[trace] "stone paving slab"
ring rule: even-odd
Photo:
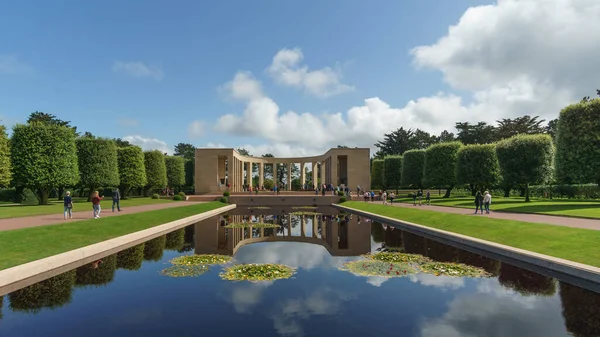
[[[90,203],[89,210],[73,212],[73,219],[65,220],[63,213],[41,215],[35,216],[0,219],[0,231],[49,225],[75,222],[78,221],[92,219],[93,217],[93,211]],[[102,218],[143,212],[178,207],[186,206],[203,202],[170,202],[168,203],[123,207],[121,212],[116,211],[112,213],[111,208],[103,208],[100,215]]]
[[[403,203],[394,203],[391,207],[400,207],[433,211],[446,213],[470,215],[480,217],[488,217],[492,218],[537,223],[588,229],[595,230],[600,230],[600,220],[549,215],[524,213],[504,212],[493,212],[493,206],[490,214],[474,214],[474,208],[472,209],[453,207],[429,205],[415,206],[411,204]],[[373,203],[382,204],[382,201],[374,201],[368,203]]]

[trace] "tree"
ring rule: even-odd
[[[238,148],[237,151],[240,155],[247,156],[251,156],[249,152],[249,151],[244,148]]]
[[[128,141],[124,140],[123,140],[120,138],[114,138],[115,143],[119,148],[124,147],[135,146]]]
[[[337,148],[350,148],[348,146],[342,145],[337,145]]]
[[[371,174],[371,184],[373,189],[383,189],[384,187],[384,160],[382,159],[376,159],[372,161]]]
[[[136,146],[119,147],[117,151],[118,157],[118,163],[120,183],[120,190],[123,198],[126,198],[129,192],[133,188],[140,188],[147,185],[147,181],[145,165],[145,156],[140,147]]]
[[[194,160],[195,158],[195,151],[196,149],[194,145],[187,143],[178,143],[174,148],[174,154],[175,156],[179,156],[189,160]]]
[[[545,128],[544,133],[549,134],[555,142],[558,128],[558,118],[556,119],[550,120]]]
[[[164,188],[167,184],[167,177],[165,161],[165,157],[163,153],[157,149],[153,151],[148,151],[144,152],[144,161],[146,173],[147,182],[145,192],[145,194],[147,197],[152,189],[159,189]]]
[[[439,187],[446,186],[447,188],[444,198],[450,198],[450,193],[456,183],[455,168],[458,152],[463,145],[457,141],[455,142],[440,143],[431,146],[426,149],[425,155],[423,179],[423,185],[430,187]]]
[[[516,135],[521,134],[537,134],[544,133],[545,128],[542,124],[546,121],[543,119],[539,120],[539,116],[532,117],[528,115],[523,116],[512,119],[506,118],[501,120],[497,120],[498,125],[496,128],[496,135],[497,139],[502,139],[509,138]]]
[[[473,144],[462,147],[458,152],[456,166],[456,182],[459,184],[469,184],[475,187],[473,191],[478,187],[482,190],[490,187],[498,183],[500,179],[500,170],[495,145],[493,144]]]
[[[471,144],[486,144],[491,143],[497,140],[496,133],[496,129],[493,125],[489,125],[484,122],[479,122],[476,124],[471,124],[468,122],[456,122],[455,127],[458,131],[456,139],[466,145]]]
[[[518,135],[498,142],[496,150],[502,176],[504,180],[512,185],[521,185],[525,186],[525,197],[527,202],[530,201],[529,194],[529,184],[543,184],[548,182],[552,179],[554,148],[550,135]]]
[[[175,156],[165,156],[164,158],[166,169],[167,178],[168,186],[179,188],[185,184],[185,160],[183,157]]]
[[[437,138],[437,142],[448,142],[455,141],[456,139],[454,133],[451,133],[446,130],[444,130]]]
[[[10,185],[11,179],[11,169],[10,156],[9,141],[5,129],[4,125],[0,124],[0,187],[5,187]]]
[[[437,142],[437,137],[433,136],[426,132],[419,129],[414,130],[410,129],[406,130],[402,127],[388,134],[384,134],[384,140],[375,144],[379,149],[375,156],[377,158],[381,158],[390,155],[402,155],[405,151],[413,149],[423,149]]]
[[[75,142],[76,136],[72,129],[66,126],[36,122],[25,125],[15,125],[10,143],[11,155],[11,161],[13,169],[13,181],[16,186],[23,186],[35,191],[40,205],[47,204],[51,189],[61,186],[72,186],[78,183],[79,177],[77,150]]]
[[[402,160],[401,186],[415,186],[422,189],[423,172],[424,168],[425,154],[425,150],[409,150],[404,153]]]
[[[402,156],[386,156],[384,159],[384,179],[383,183],[386,189],[393,189],[397,190],[401,187]]]
[[[266,177],[273,179],[273,165],[269,165],[265,164],[263,169],[265,178],[268,178]],[[262,157],[267,158],[274,158],[274,155],[270,153],[266,153],[268,154],[263,154]]]
[[[70,125],[71,121],[64,121],[55,116],[55,115],[42,112],[34,111],[36,112],[31,113],[26,122],[28,124],[36,122],[67,127],[73,130],[74,133],[77,134],[77,128]]]
[[[76,140],[78,163],[80,178],[80,185],[89,189],[90,197],[95,190],[100,187],[115,187],[119,185],[119,177],[117,153],[117,147],[113,140],[108,139],[85,137],[81,137]]]
[[[557,180],[562,183],[570,184],[575,183],[600,183],[600,99],[593,99],[586,102],[570,105],[564,108],[560,113],[558,124],[558,131],[556,141],[556,166]]]

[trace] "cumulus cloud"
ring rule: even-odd
[[[374,148],[373,144],[381,139],[382,135],[401,127],[422,129],[437,135],[446,128],[454,132],[454,124],[459,121],[484,121],[491,123],[500,118],[512,118],[526,114],[539,116],[548,120],[556,118],[561,108],[591,94],[598,85],[600,51],[592,41],[600,40],[600,2],[592,0],[503,0],[493,5],[472,7],[435,43],[416,47],[410,51],[417,68],[438,70],[452,87],[466,93],[460,95],[450,92],[440,92],[433,95],[414,99],[399,107],[392,107],[383,99],[376,97],[366,98],[363,105],[351,107],[345,111],[321,115],[307,112],[281,111],[279,105],[263,91],[259,81],[247,73],[238,73],[230,83],[249,89],[230,89],[229,94],[245,102],[245,110],[239,114],[228,114],[218,119],[216,130],[238,135],[256,137],[266,143],[275,144],[284,156],[319,154],[329,148],[342,145]],[[267,72],[282,84],[306,88],[306,74],[312,72],[300,64],[304,56],[299,49],[283,49],[274,58]],[[254,145],[260,149],[268,146]]]
[[[205,133],[205,125],[203,121],[196,120],[196,121],[191,122],[188,127],[188,134],[189,138],[194,139],[201,138]]]
[[[31,66],[26,63],[22,61],[15,55],[0,55],[0,74],[8,74],[27,73],[33,70]]]
[[[153,79],[158,82],[164,78],[164,72],[160,66],[152,66],[140,61],[132,61],[128,62],[120,61],[114,61],[112,68],[113,72],[127,75],[132,77],[139,78],[149,78]]]
[[[341,70],[328,67],[316,70],[309,70],[309,67],[301,64],[304,56],[300,48],[282,49],[274,56],[272,62],[267,71],[272,78],[278,83],[285,85],[302,89],[311,94],[318,97],[326,97],[354,90],[353,86],[348,85],[341,83],[342,75]]]
[[[126,136],[122,138],[122,139],[131,143],[132,144],[140,146],[144,150],[159,150],[164,153],[173,154],[169,147],[167,143],[161,140],[154,138],[148,138],[138,135],[129,135],[131,136]]]

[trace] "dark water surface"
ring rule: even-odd
[[[88,265],[0,297],[0,336],[86,336],[258,336],[413,336],[436,337],[475,336],[543,337],[564,336],[600,336],[600,294],[403,231],[355,216],[290,216],[279,210],[236,210],[227,217],[230,222],[249,220],[280,223],[282,227],[274,233],[274,229],[257,230],[225,229],[223,217],[212,218],[105,258],[99,266]],[[436,261],[464,263],[481,267],[493,274],[493,278],[454,278],[420,274],[400,278],[360,277],[339,269],[345,262],[388,247],[399,247],[405,252],[425,255]],[[265,283],[233,282],[219,279],[220,265],[196,278],[170,278],[160,274],[172,257],[198,253],[234,254],[234,263],[280,263],[298,268],[295,278]]]

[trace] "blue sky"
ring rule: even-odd
[[[515,85],[514,80],[523,74],[523,67],[501,83],[467,80],[456,74],[456,59],[466,53],[459,43],[440,44],[439,38],[449,37],[455,40],[468,34],[452,36],[450,25],[463,25],[461,19],[472,6],[489,5],[475,15],[479,20],[492,13],[500,23],[508,17],[494,1],[457,0],[391,1],[368,2],[351,0],[313,1],[154,1],[39,1],[22,0],[0,5],[0,118],[9,126],[25,120],[29,113],[37,110],[52,113],[62,119],[69,120],[81,130],[108,137],[127,137],[145,147],[171,147],[178,142],[189,142],[199,146],[247,146],[257,151],[271,151],[280,155],[314,153],[340,142],[355,146],[369,146],[383,133],[399,127],[419,127],[435,132],[453,127],[453,119],[436,122],[449,114],[455,119],[488,119],[498,117],[479,113],[482,93],[502,85],[531,94],[525,84]],[[251,75],[243,85],[258,83],[261,87],[259,96],[232,98],[232,82],[240,71]],[[368,106],[364,99],[375,98],[391,107],[383,112],[374,107],[357,122],[349,122],[349,109]],[[268,71],[275,57],[282,49],[302,57],[281,71]],[[321,95],[308,74],[330,76],[325,85],[333,93]],[[253,103],[260,115],[253,120],[242,113]],[[219,126],[219,118],[230,113],[238,120]],[[264,97],[276,104],[276,111],[263,110]],[[483,74],[494,65],[479,61]],[[530,110],[529,106],[506,112],[510,115]],[[420,54],[411,53],[414,47],[430,46]],[[336,112],[341,112],[342,123],[330,121]],[[294,71],[295,80],[285,80],[285,71]],[[323,133],[353,134],[357,136],[322,136]],[[293,119],[279,119],[289,111],[293,111]],[[288,129],[289,120],[301,127]],[[443,106],[452,106],[452,112],[443,112]],[[584,1],[567,1],[574,6]],[[560,103],[567,101],[570,97],[561,97]]]

